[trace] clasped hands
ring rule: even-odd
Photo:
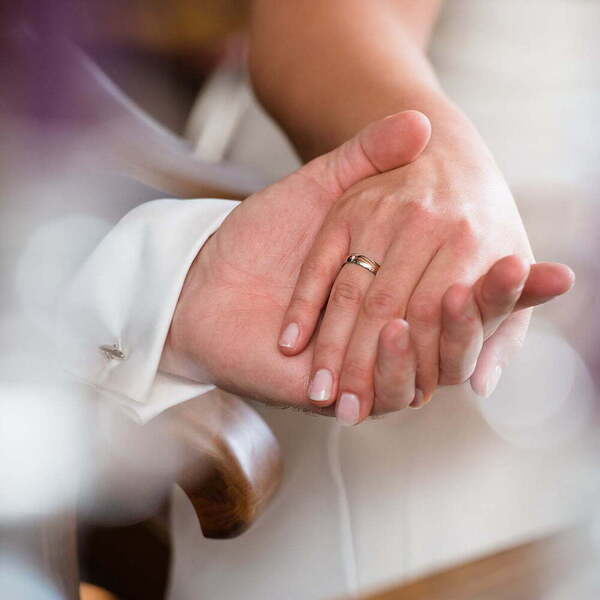
[[[525,336],[532,307],[566,292],[574,284],[571,269],[557,263],[536,263],[512,196],[487,150],[474,142],[449,144],[431,137],[430,121],[418,111],[405,111],[372,124],[337,149],[310,162],[291,175],[252,196],[235,208],[198,254],[189,271],[179,299],[165,346],[163,366],[174,374],[214,383],[225,390],[272,403],[335,414],[343,424],[357,424],[368,416],[426,404],[438,386],[468,382],[482,397],[492,393],[503,367]],[[344,260],[351,254],[364,254],[382,266],[376,275]]]

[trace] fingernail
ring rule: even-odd
[[[487,380],[484,393],[484,397],[486,398],[490,397],[496,388],[500,378],[502,374],[502,369],[498,364],[492,373]]]
[[[338,422],[345,426],[352,426],[356,424],[359,419],[360,405],[358,396],[351,393],[343,393],[338,403],[336,414]]]
[[[394,340],[397,351],[403,352],[408,349],[410,342],[410,338],[408,332],[409,325],[405,320],[400,320],[403,326],[402,330],[396,333]]]
[[[420,389],[416,389],[415,391],[415,395],[413,401],[410,403],[409,408],[416,409],[418,409],[422,407],[423,397],[423,393]]]
[[[321,402],[330,400],[333,386],[333,377],[331,373],[328,369],[319,369],[314,375],[309,387],[309,390],[308,394],[311,401]]]
[[[299,327],[297,323],[289,323],[281,335],[278,343],[280,347],[287,348],[291,349],[295,347],[299,336]]]

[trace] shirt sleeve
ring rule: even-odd
[[[95,388],[103,399],[118,403],[136,419],[144,422],[171,406],[212,390],[213,384],[192,381],[163,373],[158,370],[163,348],[180,292],[189,268],[201,247],[227,216],[240,203],[228,200],[200,199],[196,200],[157,200],[140,205],[123,217],[94,250],[70,283],[60,301],[58,319],[58,356],[65,370],[79,381]]]

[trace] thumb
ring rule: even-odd
[[[431,125],[429,119],[420,111],[410,110],[395,114],[370,124],[349,140],[334,150],[306,164],[301,170],[332,194],[339,195],[356,183],[368,177],[400,167],[416,160],[426,147],[431,136]]]
[[[573,287],[575,279],[574,272],[567,266],[559,263],[543,262],[532,265],[530,273],[516,306],[516,310],[539,305],[567,292]]]

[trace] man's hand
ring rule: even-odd
[[[309,342],[303,351],[293,357],[283,357],[276,345],[277,335],[302,265],[328,212],[344,191],[356,182],[415,159],[428,142],[430,125],[422,115],[409,111],[373,124],[339,149],[311,162],[284,180],[249,198],[236,208],[202,249],[190,270],[181,294],[165,349],[164,364],[170,372],[203,381],[212,381],[224,389],[266,401],[311,409],[307,396],[307,384],[314,352],[314,341]],[[416,358],[406,322],[400,319],[392,319],[383,327],[373,354],[375,365],[374,392],[379,401],[376,413],[385,412],[405,407],[414,397]],[[539,274],[535,265],[519,302],[534,304],[541,299],[564,291],[565,268],[557,265],[541,265]],[[479,297],[482,289],[496,289],[503,284],[504,269],[496,269],[480,281],[471,292]],[[456,354],[460,357],[463,347],[458,342]],[[461,293],[449,290],[450,297]]]
[[[311,408],[305,393],[314,349],[311,343],[295,358],[284,357],[276,345],[277,334],[301,266],[326,215],[334,202],[354,183],[414,160],[428,143],[430,132],[429,121],[420,113],[408,111],[373,124],[336,150],[310,162],[290,176],[247,199],[232,212],[219,229],[204,246],[190,269],[177,306],[163,356],[163,368],[175,374],[216,383],[219,387],[242,395],[280,404]],[[414,379],[414,368],[402,359],[411,351],[406,343],[406,349],[388,352],[387,366],[406,369],[408,379]],[[406,337],[406,331],[395,331],[393,324],[389,340]],[[392,365],[391,354],[406,365]]]

